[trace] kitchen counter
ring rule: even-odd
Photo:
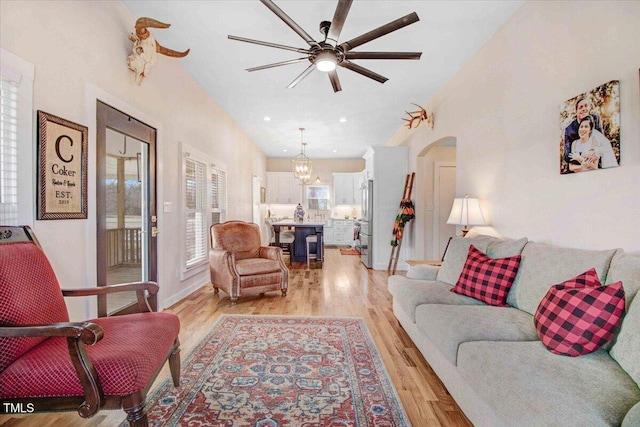
[[[293,220],[285,220],[272,223],[274,230],[276,245],[279,245],[279,236],[281,227],[290,227],[295,229],[295,239],[292,257],[292,261],[299,262],[306,262],[307,258],[306,247],[306,235],[316,234],[317,238],[317,243],[311,244],[311,248],[316,247],[317,255],[316,265],[322,268],[323,260],[323,249],[324,227],[324,222],[313,221],[297,222]]]

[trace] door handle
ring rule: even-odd
[[[152,237],[156,237],[159,233],[159,231],[157,227],[153,226],[151,229],[151,235]]]

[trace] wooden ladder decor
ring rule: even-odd
[[[387,272],[391,274],[395,274],[402,244],[402,240],[405,226],[409,221],[415,217],[414,212],[414,206],[411,200],[411,195],[415,176],[415,172],[414,172],[406,176],[403,194],[399,209],[394,225],[392,233],[395,238],[391,241],[392,249],[388,266]]]

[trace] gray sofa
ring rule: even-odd
[[[470,238],[453,238],[442,266],[419,265],[411,267],[405,276],[395,275],[388,278],[388,288],[393,297],[393,313],[469,419],[477,426],[560,426],[564,427],[607,426],[640,427],[640,297],[634,299],[640,287],[640,257],[617,250],[600,251],[565,248],[521,240],[505,240],[484,236]],[[593,267],[597,270],[601,283],[608,284],[622,280],[626,296],[626,314],[616,338],[600,350],[576,358],[553,354],[543,346],[535,330],[533,315],[550,286],[574,277]],[[521,254],[521,264],[507,300],[510,307],[492,307],[472,298],[450,292],[462,270],[471,243],[494,259]]]

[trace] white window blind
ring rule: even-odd
[[[184,210],[185,208],[185,239],[186,267],[187,269],[207,261],[207,230],[208,226],[207,221],[207,189],[206,164],[187,157],[185,157],[185,175],[184,179],[185,191]]]
[[[211,225],[220,223],[226,221],[226,173],[219,169],[212,167],[211,172],[211,180],[210,184],[211,192]]]
[[[0,75],[0,225],[18,225],[18,173],[17,169],[18,163],[18,84]]]

